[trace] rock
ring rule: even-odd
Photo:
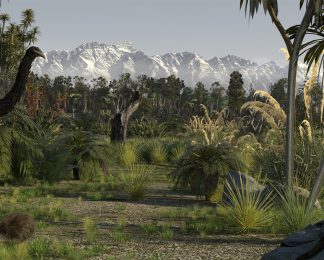
[[[270,195],[273,200],[274,204],[276,204],[280,202],[280,197],[278,193],[279,192],[283,192],[284,186],[280,184],[276,184],[278,185],[266,185],[264,189],[263,189],[261,193],[261,197],[265,199],[266,198],[268,197],[271,192],[271,195]],[[306,189],[300,187],[294,186],[293,188],[295,193],[300,196],[307,198],[310,196],[310,192]],[[317,209],[322,209],[319,201],[317,199],[314,204],[314,207]]]
[[[324,240],[324,220],[313,225],[309,225],[304,229],[291,235],[284,239],[279,247],[268,253],[262,256],[261,260],[281,260],[300,259],[298,260],[308,259],[319,260],[324,259],[324,246],[318,247],[320,241]],[[304,253],[309,253],[307,257]],[[316,248],[317,250],[313,250]]]
[[[235,172],[231,172],[225,177],[225,182],[227,181],[232,189],[237,194],[243,190],[250,192],[262,192],[264,189],[266,187],[260,184],[252,177],[245,174]],[[230,192],[227,186],[225,184],[222,196],[222,202],[226,205],[231,205],[230,198]]]

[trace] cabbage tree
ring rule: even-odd
[[[240,7],[245,6],[245,10],[252,19],[258,11],[260,6],[262,5],[266,14],[269,13],[273,23],[274,23],[286,45],[290,57],[289,61],[288,82],[288,93],[286,137],[286,170],[288,187],[292,187],[292,183],[294,168],[294,144],[295,122],[295,100],[296,80],[298,64],[298,59],[304,46],[304,38],[309,28],[313,25],[315,29],[320,27],[323,22],[322,12],[323,13],[324,0],[308,0],[310,1],[299,0],[300,9],[301,7],[306,6],[305,12],[302,20],[294,32],[293,38],[283,26],[278,16],[279,7],[277,0],[240,0]],[[306,60],[309,64],[317,61],[320,57],[317,51],[309,54],[312,58]],[[323,44],[319,46],[321,48],[320,52],[321,54],[324,48]]]

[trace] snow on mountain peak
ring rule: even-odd
[[[244,85],[247,90],[251,86],[260,89],[266,89],[270,84],[275,82],[281,78],[287,77],[287,67],[282,68],[272,61],[260,65],[251,61],[234,55],[230,55],[220,58],[215,57],[207,61],[197,53],[190,52],[170,53],[162,55],[148,56],[143,52],[137,49],[131,42],[125,41],[120,44],[114,45],[92,42],[83,44],[71,51],[51,51],[46,54],[47,60],[42,60],[38,59],[34,64],[32,70],[36,73],[42,75],[47,74],[52,78],[62,75],[65,76],[83,76],[89,79],[102,76],[109,80],[116,79],[123,73],[130,73],[134,77],[145,74],[156,78],[167,77],[172,74],[184,80],[187,86],[194,86],[198,81],[202,81],[208,89],[214,81],[218,81],[226,88],[228,85],[230,75],[235,69],[243,75]],[[298,75],[298,82],[303,82],[306,71],[306,67],[300,63]]]

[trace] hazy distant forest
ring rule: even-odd
[[[268,92],[253,89],[245,85],[239,71],[233,71],[228,84],[222,85],[215,81],[210,87],[199,82],[194,86],[186,86],[183,81],[175,76],[156,79],[143,75],[134,79],[127,73],[109,82],[102,77],[87,81],[84,77],[51,77],[29,73],[22,95],[14,109],[0,118],[0,220],[0,235],[0,259],[178,259],[198,259],[202,256],[208,259],[221,259],[239,254],[244,259],[255,259],[279,245],[278,239],[322,219],[322,193],[315,189],[316,196],[310,199],[314,185],[318,180],[319,167],[324,157],[323,120],[324,103],[323,86],[323,0],[311,0],[300,4],[313,8],[306,28],[316,41],[291,44],[300,38],[302,23],[283,32],[288,59],[293,62],[302,50],[306,50],[305,62],[310,66],[303,85],[296,86],[296,97],[292,99],[289,91],[293,74],[268,86]],[[0,98],[0,108],[8,107],[8,94],[18,90],[20,63],[29,47],[37,44],[39,33],[37,18],[31,9],[23,11],[21,21],[12,21],[9,15],[0,10]],[[295,119],[293,131],[293,171],[287,175],[286,142],[287,119],[292,112]],[[15,230],[9,228],[10,216],[23,212],[32,219],[27,224],[29,229],[19,230],[20,234],[26,231],[26,236],[15,238]],[[215,243],[224,234],[236,241],[248,241],[229,250],[216,247]],[[264,6],[278,28],[276,0],[263,1]],[[253,16],[262,1],[241,1],[242,9],[247,3],[247,14]],[[35,229],[36,233],[29,238],[28,232]],[[225,247],[231,242],[218,242]],[[295,108],[289,109],[291,102],[295,102]],[[292,175],[292,188],[289,182]]]

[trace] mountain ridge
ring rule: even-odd
[[[123,73],[129,73],[134,77],[144,74],[156,78],[167,77],[172,74],[182,79],[189,86],[193,86],[199,81],[203,82],[208,89],[213,82],[217,81],[226,88],[228,84],[231,73],[235,70],[239,71],[243,76],[245,90],[251,86],[256,89],[267,89],[268,86],[281,78],[287,77],[288,73],[288,66],[284,67],[278,66],[273,60],[260,65],[256,62],[233,55],[228,55],[220,58],[216,56],[208,60],[204,58],[197,53],[189,51],[168,53],[161,55],[148,56],[143,51],[139,50],[130,42],[125,42],[116,45],[94,42],[89,42],[80,45],[73,50],[53,50],[46,53],[46,60],[37,59],[32,68],[32,71],[40,75],[48,74],[51,78],[58,76],[81,76],[90,79],[102,76],[109,80],[116,79]],[[300,62],[297,78],[299,84],[303,83],[306,73],[306,66]]]

